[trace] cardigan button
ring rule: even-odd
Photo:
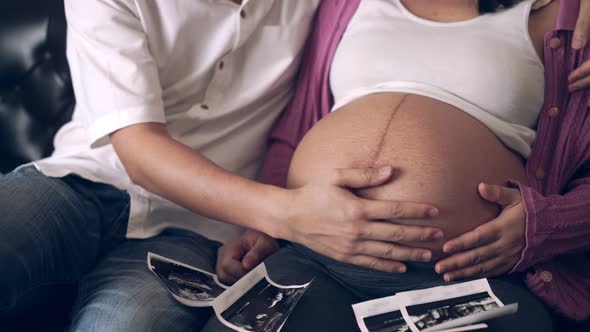
[[[540,272],[540,278],[543,282],[548,283],[552,281],[553,280],[553,276],[551,272],[546,270],[544,270]]]
[[[548,116],[551,118],[554,118],[558,116],[560,111],[558,107],[551,107],[548,112]]]
[[[559,48],[561,45],[561,40],[557,37],[555,37],[551,39],[549,43],[549,46],[553,49]]]
[[[545,178],[546,174],[544,170],[540,168],[538,169],[537,169],[535,173],[535,177],[539,180],[541,180]]]

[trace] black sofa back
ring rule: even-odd
[[[6,173],[19,165],[49,155],[53,149],[52,140],[57,130],[70,119],[75,103],[65,52],[66,46],[66,29],[63,0],[9,0],[0,2],[0,173]]]

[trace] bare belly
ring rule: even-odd
[[[502,184],[510,178],[526,182],[522,159],[502,144],[490,130],[477,120],[459,109],[442,102],[427,97],[397,93],[380,93],[363,97],[328,115],[309,131],[297,149],[291,163],[288,182],[290,187],[298,187],[323,176],[335,168],[362,167],[392,165],[397,171],[392,181],[382,186],[359,191],[358,195],[368,198],[429,203],[439,208],[441,214],[437,218],[425,220],[396,220],[397,223],[416,225],[430,225],[442,228],[446,237],[438,242],[420,246],[433,249],[436,257],[440,257],[442,244],[447,240],[475,228],[479,225],[492,219],[499,213],[498,207],[481,199],[477,191],[477,185],[481,182]]]

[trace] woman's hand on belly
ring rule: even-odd
[[[443,247],[444,253],[452,255],[436,263],[435,269],[439,273],[444,273],[444,279],[448,281],[476,277],[490,277],[505,274],[512,270],[520,258],[525,245],[525,226],[526,218],[524,206],[519,190],[501,186],[480,184],[478,190],[482,198],[493,203],[499,204],[502,210],[498,217],[487,223],[483,224],[475,229],[447,242]]]
[[[373,200],[361,198],[352,193],[351,190],[377,186],[386,182],[392,177],[392,167],[384,167],[380,169],[373,168],[359,169],[337,169],[332,171],[328,179],[317,179],[295,189],[295,194],[292,198],[293,211],[285,211],[292,221],[285,224],[281,238],[300,243],[315,251],[339,261],[388,272],[405,272],[405,265],[399,261],[429,261],[433,258],[431,250],[407,246],[402,243],[424,243],[442,239],[444,235],[440,229],[432,227],[398,225],[388,220],[403,219],[427,219],[438,215],[438,210],[431,205],[397,201]]]

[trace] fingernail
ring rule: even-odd
[[[452,246],[447,246],[447,247],[443,249],[446,254],[447,252],[447,254],[452,252],[456,249]]]
[[[436,267],[435,265],[435,271],[437,274],[441,274],[442,273],[442,269],[441,267],[437,265]]]
[[[439,215],[439,210],[436,208],[431,208],[430,210],[429,208],[428,215],[431,217],[435,217]]]
[[[425,252],[427,253],[423,253],[421,256],[423,261],[430,261],[431,259],[431,253]]]
[[[582,48],[584,46],[584,42],[581,38],[577,37],[574,37],[572,42],[572,46],[573,48],[578,50]]]
[[[435,231],[434,238],[436,240],[441,240],[444,236],[444,235],[441,231],[437,231],[436,233]]]
[[[446,282],[450,282],[452,280],[450,276],[446,274],[445,273],[444,277],[443,277]]]
[[[406,267],[404,266],[400,266],[402,267],[398,267],[397,270],[398,273],[405,273],[406,271]]]
[[[390,175],[392,170],[391,166],[384,166],[379,169],[379,176],[384,176],[382,177],[388,176]]]

